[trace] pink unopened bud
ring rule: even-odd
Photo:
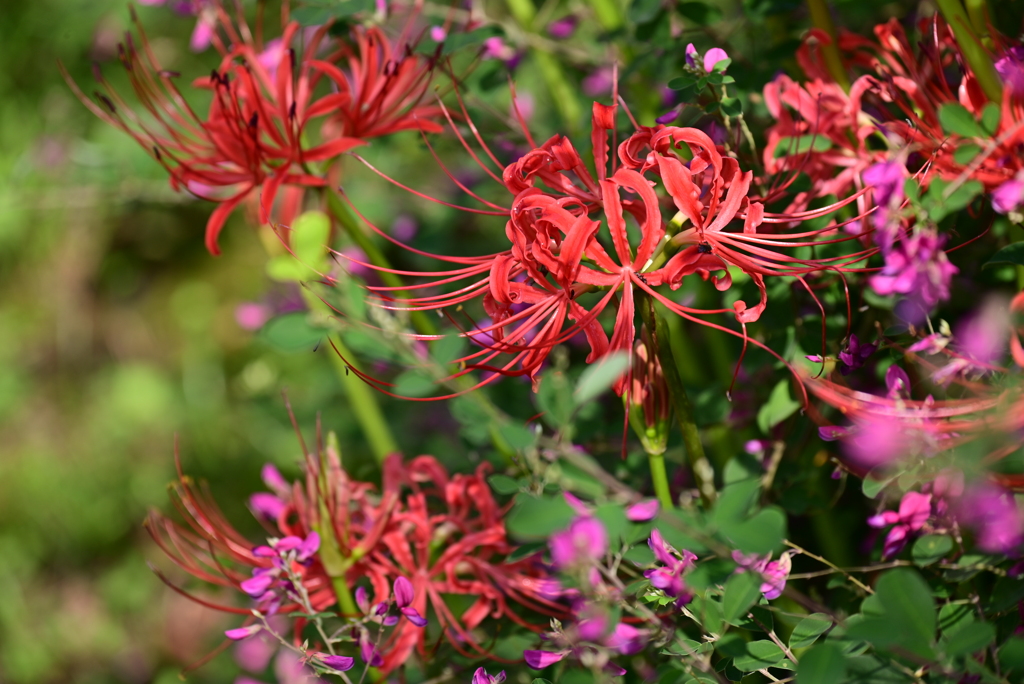
[[[317,653],[313,656],[327,667],[337,671],[349,671],[354,665],[354,658],[346,656],[323,654],[325,653]]]
[[[634,504],[626,509],[626,518],[635,522],[644,522],[652,519],[658,514],[659,508],[659,502],[653,498]]]
[[[562,660],[568,652],[567,651],[557,652],[551,652],[536,650],[526,650],[522,653],[528,666],[538,670],[543,669]]]

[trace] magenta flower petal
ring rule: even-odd
[[[403,576],[399,576],[394,583],[394,598],[399,608],[403,608],[410,605],[413,601],[415,597],[414,587],[410,581]]]
[[[659,508],[659,502],[654,498],[634,504],[626,509],[626,517],[630,520],[636,522],[641,522],[651,520],[658,514]]]
[[[528,666],[534,669],[540,670],[560,661],[565,657],[568,651],[556,652],[551,652],[536,650],[527,650],[522,653]]]
[[[262,574],[250,578],[240,583],[240,589],[253,598],[259,598],[264,594],[277,579],[275,575],[269,574]]]
[[[246,627],[242,627],[228,630],[225,631],[225,636],[230,639],[237,641],[248,638],[256,633],[262,628],[257,624]]]
[[[704,68],[706,72],[711,73],[714,69],[715,65],[722,60],[729,59],[728,54],[721,48],[716,47],[709,50],[704,57]]]
[[[275,495],[267,493],[255,493],[250,498],[250,506],[255,513],[270,521],[276,521],[286,508],[286,504]]]
[[[346,656],[324,654],[318,653],[314,656],[324,665],[337,671],[347,671],[353,668],[355,663],[354,658]]]
[[[320,536],[316,531],[310,533],[298,548],[297,551],[297,560],[302,561],[309,559],[319,550],[320,544]]]
[[[416,609],[409,607],[401,607],[401,613],[413,624],[418,627],[425,627],[428,622]]]

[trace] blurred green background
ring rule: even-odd
[[[239,212],[221,238],[224,256],[214,259],[203,249],[202,236],[210,205],[171,192],[164,171],[127,136],[95,119],[74,97],[56,69],[60,59],[87,93],[92,90],[91,63],[100,63],[111,80],[124,84],[115,55],[130,18],[125,0],[9,0],[0,4],[0,277],[0,682],[174,682],[183,666],[204,656],[233,619],[201,608],[162,586],[145,562],[166,565],[140,525],[148,507],[167,507],[166,485],[174,478],[174,435],[179,436],[185,470],[208,480],[232,520],[245,521],[244,498],[258,486],[259,464],[272,460],[290,475],[300,454],[280,393],[286,386],[300,423],[309,435],[317,412],[342,438],[347,464],[369,464],[323,349],[272,347],[236,322],[237,306],[264,298],[269,290],[279,302],[297,296],[264,276],[265,252]],[[766,41],[764,27],[772,27],[771,53],[789,61],[803,23],[782,21],[801,5],[794,1],[722,2],[739,21],[722,28],[721,39]],[[186,45],[194,22],[159,6],[138,9],[164,67],[190,74],[205,74],[217,62],[213,53],[191,54]],[[426,435],[411,447],[452,459],[465,450],[443,405],[403,409],[401,436]],[[221,657],[189,677],[197,682],[230,681],[239,671],[230,657]],[[839,5],[862,22],[898,12],[899,4],[846,2]],[[535,100],[541,140],[553,129],[552,109],[541,88]],[[372,214],[388,187],[360,195],[360,207]],[[747,77],[762,84],[777,67],[762,60]],[[425,237],[451,241],[445,222],[435,218]],[[432,169],[429,157],[421,148],[416,159],[404,158],[406,168]],[[530,91],[530,64],[519,76],[522,92]]]

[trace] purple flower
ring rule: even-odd
[[[727,53],[722,48],[714,47],[709,50],[704,56],[703,61],[703,67],[705,72],[710,73],[713,71],[716,64],[721,61],[729,58]],[[686,61],[687,66],[694,68],[697,66],[697,61],[699,57],[697,50],[691,42],[685,49]]]
[[[706,72],[711,73],[719,62],[730,58],[724,49],[716,47],[709,49],[704,56],[703,65]]]
[[[430,36],[432,40],[439,43],[444,41],[447,36],[445,29],[441,26],[435,25],[430,28]]]
[[[877,210],[874,215],[873,220],[874,225],[881,235],[881,240],[875,240],[881,246],[884,254],[890,249],[897,230],[891,223],[891,214],[898,209],[904,198],[904,185],[907,175],[907,171],[904,164],[896,161],[876,163],[865,170],[862,175],[863,182],[873,188],[873,195]]]
[[[309,533],[305,539],[296,550],[297,552],[296,558],[300,562],[306,561],[310,558],[319,550],[320,544],[320,538],[318,533],[314,531]]]
[[[600,67],[583,79],[582,84],[583,93],[589,97],[596,97],[605,95],[611,92],[613,88],[613,69],[610,67]]]
[[[559,39],[565,39],[571,37],[575,30],[578,23],[578,18],[572,14],[550,23],[547,28],[549,34],[552,38]]]
[[[991,194],[991,200],[993,208],[997,213],[1004,214],[1019,211],[1024,201],[1024,180],[1012,179],[1003,183],[993,190]]]
[[[273,522],[277,520],[287,507],[284,501],[272,494],[266,493],[255,493],[250,498],[250,506],[254,513],[268,520]]]
[[[540,670],[560,661],[569,653],[569,651],[551,652],[536,650],[526,650],[522,653],[528,666],[533,669]]]
[[[777,560],[771,561],[771,553],[763,557],[756,555],[747,555],[737,551],[733,551],[732,558],[739,566],[738,571],[746,570],[761,574],[763,581],[759,589],[768,600],[777,598],[782,594],[792,567],[791,552],[784,552]]]
[[[611,634],[604,640],[604,645],[618,652],[623,655],[631,655],[642,651],[647,642],[647,632],[623,623],[619,623]]]
[[[889,416],[868,414],[860,416],[855,419],[853,428],[849,429],[843,437],[844,450],[847,456],[856,463],[864,467],[870,468],[890,463],[908,454],[912,449],[911,437],[902,421]]]
[[[553,564],[560,569],[564,569],[579,565],[587,564],[604,556],[607,550],[608,542],[607,533],[602,523],[593,517],[587,516],[582,516],[574,519],[567,530],[553,534],[549,541],[549,546]]]
[[[337,671],[347,671],[353,668],[355,663],[354,658],[346,656],[323,654],[325,653],[314,653],[314,657],[327,667]]]
[[[840,369],[841,375],[848,375],[849,373],[862,367],[864,363],[877,349],[877,344],[861,344],[856,334],[851,334],[847,347],[839,353],[839,359],[841,363]]]
[[[261,470],[261,478],[268,488],[280,497],[287,497],[291,491],[291,487],[287,480],[283,477],[275,466],[269,463],[265,463]]]
[[[402,614],[414,625],[421,628],[426,626],[428,622],[415,608],[409,607],[400,608]]]
[[[254,331],[260,329],[272,315],[272,310],[264,304],[253,302],[247,302],[238,305],[235,310],[235,320],[242,329],[249,331]]]
[[[246,594],[253,598],[261,598],[277,580],[276,572],[269,572],[265,569],[261,568],[257,568],[253,572],[259,574],[241,582],[240,587]]]
[[[359,640],[360,654],[361,659],[371,667],[378,667],[383,663],[383,659],[374,646],[366,637]]]
[[[659,509],[659,502],[655,499],[648,499],[632,505],[626,509],[626,517],[631,521],[638,522],[642,522],[650,520],[657,516]]]
[[[1024,94],[1024,47],[1018,46],[1012,46],[997,59],[994,66],[1006,86],[1016,95]]]
[[[683,574],[697,561],[697,556],[688,550],[683,550],[681,557],[675,549],[665,541],[658,530],[653,529],[648,543],[657,560],[664,566],[645,571],[645,577],[650,581],[652,586],[663,591],[668,595],[677,599],[677,605],[682,605],[688,602],[692,598],[683,581]]]
[[[472,680],[472,684],[501,684],[506,680],[506,675],[504,670],[493,676],[488,674],[484,668],[480,667],[475,672]]]
[[[258,623],[247,627],[243,627],[227,630],[225,632],[225,636],[229,639],[236,641],[248,638],[260,631],[261,627]]]
[[[910,379],[905,370],[894,364],[887,369],[885,379],[888,391],[887,396],[891,399],[908,399],[910,395]]]
[[[938,303],[949,298],[951,278],[959,270],[949,262],[942,248],[946,236],[939,236],[934,230],[920,230],[910,237],[902,240],[886,254],[886,263],[881,272],[870,279],[870,284],[875,291],[882,295],[899,294],[909,295],[912,300],[929,310]]]
[[[926,524],[932,513],[932,495],[915,492],[908,492],[903,497],[900,504],[899,511],[885,511],[868,519],[868,525],[877,528],[893,525],[886,538],[883,548],[883,559],[887,559],[898,554],[906,544],[910,536],[921,529]]]
[[[409,606],[413,601],[415,597],[415,592],[412,584],[405,576],[400,576],[395,580],[393,588],[395,601],[399,608],[403,608]]]
[[[1024,514],[1017,506],[1012,493],[994,485],[986,484],[975,484],[960,500],[956,508],[958,517],[963,523],[974,529],[978,545],[983,551],[1007,554],[1013,551],[1024,542]]]

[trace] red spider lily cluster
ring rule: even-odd
[[[66,79],[79,97],[100,118],[128,133],[168,171],[172,187],[218,203],[206,226],[206,246],[212,254],[219,254],[218,237],[229,215],[246,199],[258,202],[258,222],[267,224],[279,193],[284,194],[276,221],[289,225],[301,207],[304,190],[328,186],[326,166],[343,153],[376,137],[407,129],[438,130],[436,108],[419,104],[431,80],[432,60],[410,51],[411,38],[407,30],[392,42],[379,27],[357,28],[340,44],[328,34],[329,24],[308,30],[288,18],[285,4],[281,37],[263,43],[260,29],[254,34],[240,13],[233,17],[218,1],[203,9],[204,15],[216,18],[210,36],[222,59],[209,76],[194,80],[193,87],[210,92],[211,103],[206,117],[196,112],[175,84],[178,74],[161,68],[140,23],[135,20],[140,46],[129,33],[120,48],[121,59],[143,112],[136,112],[96,70],[96,75],[107,93],[97,95],[98,103],[86,97],[70,78]],[[319,132],[319,143],[310,142]]]
[[[253,495],[250,508],[268,528],[269,542],[255,543],[245,538],[226,520],[208,493],[182,474],[173,492],[184,525],[154,511],[146,526],[158,544],[179,567],[204,582],[235,589],[251,597],[261,615],[303,612],[301,604],[284,596],[279,590],[298,580],[314,611],[323,611],[338,602],[334,582],[356,587],[356,602],[369,616],[392,596],[392,585],[408,587],[394,593],[405,619],[374,649],[380,657],[363,657],[386,672],[404,663],[414,649],[425,656],[431,647],[422,628],[427,614],[438,621],[448,642],[469,657],[491,656],[475,635],[476,628],[487,618],[505,618],[532,630],[537,627],[519,615],[514,605],[545,616],[565,613],[558,600],[561,590],[534,556],[511,563],[505,558],[516,548],[508,541],[500,508],[485,481],[486,467],[470,475],[451,475],[431,456],[421,456],[406,462],[396,455],[385,464],[385,481],[379,493],[372,484],[352,480],[342,468],[337,453],[328,447],[321,457],[307,456],[304,481],[287,483],[272,465],[264,468],[263,478],[272,492]],[[444,594],[473,598],[471,606],[458,616],[445,603]],[[252,609],[219,604],[193,597],[210,608],[248,615]],[[256,632],[259,625],[228,634],[241,639]],[[296,617],[296,636],[310,618]],[[282,571],[291,569],[291,581]]]
[[[754,176],[698,129],[669,126],[640,127],[613,150],[608,141],[615,131],[617,107],[594,103],[592,121],[593,173],[567,137],[558,134],[500,170],[503,186],[513,195],[506,225],[509,250],[481,257],[431,257],[463,267],[434,273],[406,273],[433,277],[409,290],[459,285],[449,294],[394,299],[395,287],[375,287],[387,307],[418,311],[447,309],[479,299],[488,317],[464,333],[483,348],[459,360],[465,364],[501,375],[526,375],[535,379],[553,348],[582,332],[590,346],[589,363],[617,351],[630,352],[635,340],[638,297],[650,298],[680,317],[747,339],[747,335],[702,317],[729,314],[742,326],[757,321],[767,305],[766,277],[787,276],[800,280],[832,273],[857,272],[876,249],[861,247],[854,236],[839,233],[835,224],[823,229],[786,232],[765,229],[825,217],[854,200],[855,196],[820,209],[781,213],[766,212],[753,187]],[[700,309],[677,301],[667,294],[680,288],[685,277],[696,275],[723,292],[733,287],[733,272],[745,274],[756,286],[760,298],[753,306],[738,298],[730,308]],[[801,247],[849,244],[854,248],[839,256],[807,259],[788,253]],[[615,320],[610,337],[597,320],[607,309],[613,311]],[[615,388],[620,395],[627,391],[624,379]],[[580,297],[593,293],[593,303],[586,303]],[[496,156],[479,140],[490,160]]]

